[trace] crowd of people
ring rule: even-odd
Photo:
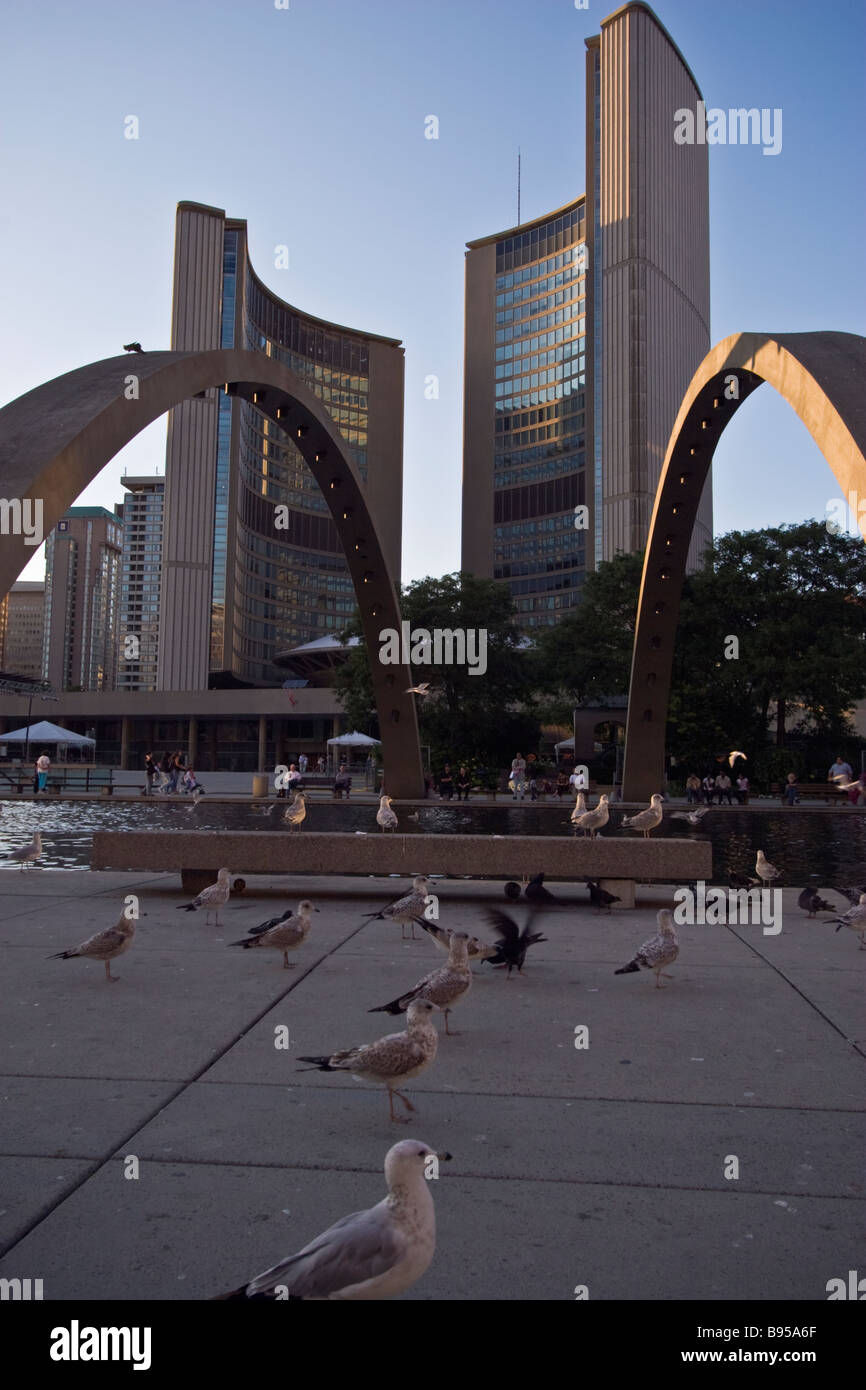
[[[740,805],[748,804],[750,789],[749,777],[744,772],[740,772],[734,782],[726,769],[716,773],[709,771],[702,779],[695,773],[689,774],[685,786],[688,804],[703,804],[711,805],[715,801],[720,805],[725,801],[732,806],[734,796]]]

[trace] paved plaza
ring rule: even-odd
[[[439,1239],[432,1269],[404,1298],[422,1300],[572,1300],[581,1285],[591,1300],[825,1299],[826,1282],[861,1266],[865,953],[853,934],[808,919],[785,889],[782,934],[765,936],[759,926],[679,927],[680,955],[661,991],[648,973],[614,976],[654,928],[656,907],[672,904],[672,887],[638,888],[638,909],[601,916],[580,905],[535,917],[549,941],[531,949],[522,977],[476,965],[473,989],[451,1016],[459,1037],[441,1037],[435,1064],[405,1088],[418,1109],[410,1125],[389,1124],[387,1092],[338,1075],[299,1071],[298,1059],[369,1041],[402,1025],[385,1014],[368,1014],[444,961],[427,939],[403,942],[398,928],[360,915],[399,895],[405,879],[256,877],[223,910],[220,928],[174,909],[184,901],[177,875],[46,871],[0,872],[0,927],[8,982],[3,1020],[2,1277],[42,1278],[45,1299],[205,1299],[242,1282],[300,1247],[337,1218],[383,1197],[382,1160],[395,1140],[413,1136],[453,1155],[434,1187]],[[280,953],[227,950],[227,944],[307,894],[320,907],[310,938],[284,972]],[[112,964],[120,983],[107,985],[100,962],[45,959],[117,919],[126,894],[138,895],[142,915],[133,949]],[[438,882],[441,925],[489,935],[484,909],[496,904],[523,920],[527,908],[506,903],[500,883]],[[580,884],[549,885],[558,896],[584,898]],[[287,1027],[289,1049],[274,1045]]]

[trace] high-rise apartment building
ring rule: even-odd
[[[689,381],[709,348],[709,230],[707,145],[674,143],[675,112],[703,100],[694,78],[672,39],[647,5],[630,2],[601,22],[601,34],[586,41],[586,193],[551,213],[467,245],[466,293],[463,515],[463,569],[508,583],[523,627],[546,626],[578,603],[585,574],[605,558],[644,547],[668,438]],[[712,535],[711,486],[708,480],[689,554],[693,565]]]
[[[0,670],[6,673],[37,679],[42,677],[43,633],[45,602],[45,582],[17,581],[0,605]]]
[[[121,481],[128,494],[115,509],[123,522],[123,540],[117,690],[153,691],[157,690],[157,668],[160,590],[163,538],[165,478],[161,476],[126,476]]]
[[[112,512],[97,506],[71,506],[47,537],[42,677],[50,681],[56,690],[114,690],[117,672],[122,541],[122,524]]]
[[[286,434],[245,400],[213,390],[170,411],[166,461],[165,516],[157,687],[161,690],[195,690],[233,682],[278,686],[284,677],[273,663],[276,654],[341,629],[356,606],[352,584],[337,533],[315,478]],[[359,472],[391,573],[400,576],[404,351],[397,340],[366,334],[312,317],[284,302],[265,287],[250,265],[245,221],[228,219],[222,210],[183,202],[177,211],[172,349],[199,350],[233,347],[258,351],[284,362],[326,406]],[[275,527],[275,508],[287,506],[289,527]]]

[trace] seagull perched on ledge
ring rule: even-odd
[[[586,799],[584,791],[578,791],[575,806],[570,817],[572,825],[577,826],[580,819],[587,811]]]
[[[663,817],[662,798],[661,794],[652,794],[650,806],[643,811],[632,816],[623,817],[623,827],[641,831],[645,839],[649,837],[650,831],[658,826],[661,822]]]
[[[215,913],[215,925],[219,926],[219,909],[227,902],[231,892],[230,877],[230,870],[226,868],[219,868],[217,882],[203,890],[190,904],[180,906],[176,910],[194,911],[204,907],[206,911],[206,926],[211,912]]]
[[[435,1251],[435,1215],[427,1167],[428,1159],[451,1160],[450,1152],[437,1152],[418,1140],[403,1140],[388,1151],[384,1164],[388,1195],[375,1207],[343,1217],[302,1249],[234,1291],[220,1296],[218,1300],[273,1299],[332,1301],[381,1300],[395,1296],[414,1284],[427,1271]]]
[[[143,353],[144,351],[140,343],[138,342],[133,342],[122,346],[125,352]]]
[[[386,829],[395,830],[398,824],[398,818],[391,808],[391,802],[392,798],[384,794],[380,798],[380,804],[376,816],[376,820],[384,834]]]
[[[305,795],[303,792],[297,792],[292,803],[285,812],[283,820],[288,823],[292,829],[300,827],[306,816]]]
[[[572,817],[572,823],[578,828],[585,832],[589,832],[591,838],[609,822],[609,797],[605,794],[601,794],[598,804],[593,810],[587,811],[576,818]]]
[[[9,857],[19,862],[22,872],[27,864],[35,865],[35,860],[42,857],[42,846],[41,835],[40,831],[35,831],[31,842],[20,848],[12,850]]]
[[[300,1056],[299,1060],[311,1063],[313,1067],[299,1070],[347,1071],[355,1078],[387,1086],[389,1094],[390,1120],[397,1122],[408,1122],[408,1117],[395,1116],[392,1096],[397,1095],[410,1112],[416,1108],[396,1087],[397,1081],[404,1082],[418,1075],[435,1060],[438,1046],[438,1034],[431,1016],[439,1007],[427,999],[416,999],[411,1002],[407,1010],[407,1027],[405,1031],[388,1035],[368,1044],[334,1053],[329,1057]]]
[[[657,913],[658,933],[644,942],[630,962],[613,973],[620,974],[638,972],[641,968],[654,970],[656,977],[656,987],[661,988],[660,975],[665,973],[665,978],[673,978],[664,972],[664,966],[671,964],[677,959],[679,950],[672,912],[668,909],[662,909]]]
[[[46,959],[90,958],[103,961],[105,966],[106,980],[115,983],[119,978],[111,974],[110,961],[122,954],[131,947],[135,933],[135,921],[127,917],[124,910],[115,926],[94,934],[76,947],[54,954]]]

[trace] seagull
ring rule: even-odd
[[[283,820],[289,824],[291,828],[300,828],[301,825],[306,815],[305,801],[303,792],[297,792],[291,805],[286,809]]]
[[[466,933],[452,932],[447,964],[427,974],[410,990],[385,1005],[367,1011],[395,1014],[403,1013],[415,999],[425,999],[438,1006],[445,1014],[446,1034],[450,1035],[449,1014],[455,1004],[469,992],[472,986],[472,974],[468,958],[468,937]]]
[[[301,1056],[299,1060],[311,1063],[320,1071],[348,1071],[354,1078],[388,1086],[390,1119],[396,1122],[408,1122],[408,1117],[395,1116],[392,1099],[395,1094],[402,1100],[407,1110],[414,1111],[416,1107],[395,1087],[398,1081],[404,1082],[416,1076],[435,1060],[438,1044],[438,1033],[432,1021],[432,1013],[439,1010],[431,1001],[423,998],[412,1001],[407,1010],[407,1027],[405,1031],[388,1035],[372,1043],[334,1053],[329,1057]]]
[[[19,862],[22,872],[27,864],[35,864],[35,860],[41,858],[43,852],[42,847],[41,834],[38,830],[33,833],[33,839],[25,846],[12,850],[9,857]]]
[[[861,899],[861,894],[866,893],[866,885],[859,888],[836,888],[835,890],[848,899],[849,903],[855,906],[858,905]]]
[[[524,894],[527,899],[536,903],[557,903],[557,898],[543,885],[544,873],[539,873],[529,881],[524,890]]]
[[[430,682],[422,682],[415,686],[408,688],[404,693],[413,693],[425,698],[429,693]]]
[[[576,819],[573,819],[573,824],[584,832],[589,831],[590,837],[594,838],[597,831],[601,829],[609,822],[609,797],[605,794],[601,794],[598,805],[592,810],[585,812]]]
[[[82,957],[87,957],[103,961],[105,966],[106,980],[115,983],[120,977],[112,976],[110,968],[110,961],[122,954],[131,947],[135,933],[135,921],[127,917],[124,909],[114,927],[96,933],[75,947],[48,957],[47,959],[68,959]]]
[[[733,768],[735,760],[739,758],[747,762],[747,756],[744,752],[737,750],[732,750],[728,756],[728,761],[731,768]]]
[[[132,342],[123,346],[123,351],[128,352],[143,353],[144,351],[140,343],[138,342]]]
[[[835,906],[823,900],[819,895],[817,889],[812,886],[808,886],[802,890],[798,898],[798,906],[806,912],[811,919],[821,910],[836,911]]]
[[[189,904],[180,906],[176,910],[194,911],[202,907],[206,908],[206,926],[211,912],[215,913],[215,924],[219,926],[219,910],[227,901],[230,895],[231,888],[230,881],[230,869],[220,867],[216,883],[207,887]]]
[[[859,788],[861,784],[859,781],[846,782],[839,775],[830,780],[832,780],[836,785],[837,789],[842,792],[846,792],[854,788]]]
[[[683,820],[694,826],[699,825],[703,818],[710,810],[711,806],[702,806],[691,812],[681,811],[672,812],[671,819],[678,819]]]
[[[432,940],[437,949],[446,955],[450,955],[450,944],[453,933],[451,929],[443,928],[436,923],[421,918],[419,923]],[[467,943],[467,953],[469,961],[484,959],[497,954],[498,948],[473,935],[469,935]]]
[[[488,909],[486,916],[499,937],[496,954],[488,959],[492,966],[507,965],[507,979],[515,966],[521,974],[527,951],[530,946],[548,940],[541,934],[528,931],[534,916],[534,909],[530,910],[522,931],[509,915],[497,909]]]
[[[656,987],[660,988],[660,975],[664,974],[666,978],[673,978],[664,972],[664,966],[673,964],[677,957],[679,950],[672,913],[669,909],[661,909],[657,914],[659,933],[645,941],[633,958],[627,965],[615,971],[615,975],[636,972],[641,968],[654,970],[656,975]]]
[[[384,834],[386,829],[396,830],[398,823],[398,818],[391,808],[391,802],[392,798],[383,794],[380,799],[380,804],[376,816],[377,823],[381,828]]]
[[[781,876],[781,871],[768,862],[765,857],[763,850],[757,850],[757,858],[755,867],[755,871],[759,878],[765,883],[769,883]]]
[[[377,912],[362,915],[367,920],[384,920],[400,922],[403,940],[406,938],[405,926],[411,923],[411,938],[415,940],[414,923],[423,917],[431,882],[422,874],[413,880],[413,890]]]
[[[399,1294],[415,1283],[428,1269],[435,1251],[435,1215],[427,1166],[429,1158],[450,1161],[450,1152],[436,1152],[421,1141],[407,1139],[389,1148],[384,1166],[388,1195],[377,1206],[342,1218],[299,1251],[230,1293],[218,1296],[219,1300],[266,1299],[311,1300],[383,1300]]]
[[[597,911],[605,909],[610,912],[613,903],[622,901],[620,897],[612,894],[606,890],[602,888],[600,884],[588,878],[587,883],[590,894],[590,900]]]
[[[632,816],[625,816],[622,823],[625,828],[640,830],[645,838],[649,838],[650,831],[658,826],[661,822],[663,817],[662,798],[661,794],[652,794],[650,806],[643,811]]]
[[[300,947],[306,939],[311,929],[311,913],[320,911],[308,900],[299,902],[297,918],[289,908],[280,917],[271,919],[259,926],[250,929],[246,938],[228,944],[232,946],[240,946],[245,949],[258,948],[270,948],[282,950],[284,969],[295,968],[288,960],[288,951]]]
[[[860,938],[860,949],[866,949],[866,892],[862,892],[860,896],[858,905],[852,907],[843,915],[829,919],[821,919],[826,923],[836,923],[836,931],[846,927],[857,933]]]
[[[580,817],[586,813],[587,808],[585,794],[583,791],[578,791],[575,806],[571,814],[571,821],[572,825],[577,826]]]

